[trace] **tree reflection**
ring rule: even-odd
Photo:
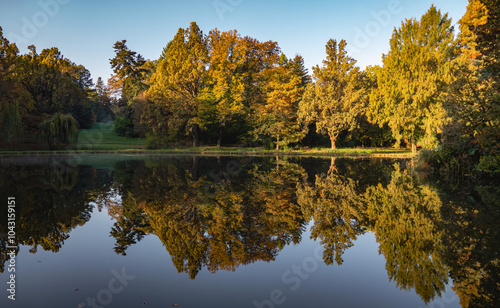
[[[8,196],[16,196],[16,238],[17,244],[31,246],[30,253],[36,253],[39,247],[47,251],[58,252],[69,235],[71,230],[86,223],[90,218],[92,207],[90,203],[94,191],[99,190],[103,185],[95,174],[95,170],[87,166],[78,166],[72,167],[64,160],[52,160],[48,159],[43,164],[17,163],[3,165],[0,176],[1,199],[6,200]],[[3,234],[1,244],[1,251],[0,272],[3,272],[7,246],[6,239],[7,227],[6,214],[2,214],[0,222],[0,228]],[[6,208],[2,203],[2,213],[6,213]]]
[[[342,256],[346,249],[352,246],[357,237],[365,232],[365,228],[362,224],[363,216],[363,203],[362,196],[357,191],[357,184],[353,179],[339,174],[335,164],[335,159],[332,157],[330,168],[327,174],[316,175],[314,185],[306,182],[300,185],[297,192],[300,204],[307,220],[313,219],[314,223],[311,229],[311,237],[315,240],[319,238],[324,247],[323,258],[324,262],[329,265],[335,260],[339,266],[343,261]]]
[[[200,172],[197,161],[193,161],[190,167],[177,168],[170,162],[166,161],[147,169],[147,173],[140,181],[140,185],[129,192],[129,198],[134,198],[138,207],[144,210],[148,217],[152,232],[163,242],[179,272],[186,272],[193,279],[204,265],[212,272],[220,270],[235,270],[238,266],[248,264],[259,260],[272,261],[283,246],[291,242],[298,243],[304,226],[304,220],[295,199],[294,186],[303,173],[298,165],[283,161],[276,164],[262,164],[256,165],[234,160],[224,163],[219,162],[215,166],[204,160],[204,172]],[[230,164],[240,166],[238,174],[224,174],[225,166]]]
[[[499,303],[499,251],[500,189],[490,183],[447,187],[445,183],[424,183],[414,174],[403,169],[404,161],[389,168],[386,161],[315,160],[296,158],[169,157],[165,159],[152,159],[118,162],[114,171],[86,166],[72,166],[67,162],[49,160],[43,163],[5,163],[0,172],[0,197],[16,196],[17,232],[18,243],[30,246],[33,253],[39,248],[55,252],[60,250],[72,229],[89,221],[94,202],[100,211],[104,206],[115,222],[109,234],[116,239],[114,251],[125,256],[127,249],[149,234],[155,234],[164,245],[178,271],[187,273],[193,280],[204,267],[213,273],[220,270],[233,271],[240,266],[259,261],[273,261],[284,246],[300,242],[306,225],[311,221],[311,237],[324,245],[323,260],[327,265],[342,264],[345,251],[354,245],[357,238],[367,232],[373,232],[379,245],[379,252],[385,256],[387,275],[405,290],[413,289],[426,303],[441,294],[450,277],[463,307],[492,307]],[[0,272],[4,271],[4,263],[8,258],[6,249],[7,215],[2,214],[0,221]]]
[[[399,166],[395,165],[396,169],[389,184],[385,188],[381,184],[368,188],[365,194],[366,209],[370,224],[370,228],[375,234],[377,240],[380,244],[379,251],[386,257],[386,267],[390,279],[394,279],[400,287],[407,290],[414,288],[424,301],[428,302],[443,291],[448,278],[447,269],[442,259],[443,246],[441,241],[442,231],[439,227],[441,216],[440,211],[442,204],[438,195],[429,185],[419,185],[414,178],[406,171],[400,171]]]
[[[444,259],[450,268],[450,274],[454,282],[454,291],[458,294],[462,307],[496,307],[500,305],[500,258],[500,228],[499,224],[500,218],[500,188],[495,185],[478,183],[480,185],[465,187],[468,189],[447,188],[443,189],[444,197],[448,202],[443,209],[444,214],[443,227],[445,231],[443,235],[444,251]]]

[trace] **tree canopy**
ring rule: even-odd
[[[450,18],[432,5],[429,10],[419,20],[413,19],[407,19],[403,21],[400,28],[394,30],[390,43],[390,51],[382,57],[383,66],[377,72],[377,81],[378,87],[370,94],[370,107],[368,111],[369,119],[381,125],[388,123],[396,140],[396,147],[404,139],[407,144],[411,143],[415,153],[417,142],[425,147],[435,147],[438,141],[437,136],[441,132],[445,119],[445,111],[443,107],[441,98],[450,79],[451,62],[456,56],[457,52],[456,43]]]
[[[329,135],[332,150],[336,148],[335,142],[342,131],[355,129],[357,116],[364,111],[364,99],[365,101],[364,89],[361,82],[361,73],[359,67],[356,66],[356,61],[347,54],[346,48],[347,44],[345,40],[338,41],[330,39],[326,46],[327,59],[323,61],[323,67],[315,66],[313,69],[313,82],[307,88],[299,107],[299,117],[306,123],[312,122],[316,123],[316,128],[318,132]]]

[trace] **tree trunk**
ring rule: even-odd
[[[277,138],[276,147],[276,151],[279,151],[279,135]]]
[[[333,156],[331,159],[331,164],[329,169],[328,174],[335,173],[333,172],[338,173],[337,170],[335,162],[335,158]]]
[[[199,129],[198,124],[194,124],[192,130],[193,141],[193,145],[194,147],[198,147],[199,145]]]
[[[196,181],[199,179],[199,156],[193,156],[192,162],[191,175],[193,180]]]
[[[221,124],[219,127],[219,134],[217,142],[217,147],[220,147],[222,143],[223,127]]]
[[[412,134],[411,143],[411,147],[412,153],[416,153],[417,151],[417,146],[415,142],[415,140]]]
[[[335,142],[337,138],[337,136],[334,136],[330,135],[331,147],[332,150],[336,150],[336,147]]]

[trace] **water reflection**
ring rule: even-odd
[[[372,231],[379,245],[379,251],[385,258],[388,277],[402,289],[413,290],[427,303],[444,292],[446,283],[451,279],[463,307],[489,307],[499,302],[499,250],[500,188],[491,184],[469,183],[467,187],[449,186],[419,179],[407,161],[283,158],[169,157],[120,161],[104,168],[97,163],[75,165],[51,159],[29,164],[13,160],[3,160],[0,181],[2,201],[13,195],[18,198],[17,235],[19,244],[30,246],[30,252],[35,253],[39,247],[56,253],[71,234],[71,230],[89,221],[94,205],[106,210],[115,221],[110,234],[115,240],[114,252],[126,256],[128,247],[137,243],[150,234],[157,236],[166,248],[176,269],[194,279],[203,268],[215,273],[220,270],[233,271],[240,266],[259,261],[273,261],[286,245],[300,243],[307,224],[311,223],[311,237],[323,246],[323,261],[329,265],[342,265],[344,252],[354,245],[358,236]],[[0,269],[3,273],[7,254],[6,249],[7,215],[1,214]]]

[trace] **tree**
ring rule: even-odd
[[[199,146],[199,132],[200,120],[199,115],[201,102],[198,96],[200,92],[204,87],[205,71],[208,61],[208,53],[206,43],[206,38],[195,22],[192,22],[189,28],[185,29],[180,28],[174,38],[168,45],[164,53],[164,58],[158,63],[158,67],[151,77],[150,82],[151,86],[147,93],[146,97],[155,105],[165,106],[163,114],[168,113],[168,119],[152,119],[158,125],[164,125],[163,121],[175,123],[174,130],[180,130],[183,126],[192,135],[193,141],[193,146]],[[144,122],[148,123],[147,116]]]
[[[356,124],[356,117],[364,110],[365,92],[360,81],[360,71],[356,64],[355,60],[347,55],[345,39],[338,42],[330,38],[326,46],[327,59],[323,61],[323,67],[315,66],[313,69],[313,77],[314,83],[308,85],[302,100],[299,105],[299,117],[307,124],[315,121],[317,132],[329,135],[332,150],[336,148],[335,142],[340,133],[345,130],[352,130]]]
[[[495,34],[500,31],[498,21],[500,13],[500,5],[493,1],[480,0],[482,1],[470,1],[466,13],[460,21],[460,36],[461,54],[454,62],[454,80],[450,87],[447,98],[446,105],[448,111],[453,118],[453,122],[445,128],[446,135],[443,141],[443,149],[439,154],[446,160],[450,155],[455,156],[466,157],[472,160],[480,171],[499,172],[500,166],[500,69],[498,48],[494,48],[500,41]]]
[[[18,52],[17,46],[14,43],[10,43],[3,35],[2,29],[0,26],[0,115],[0,142],[6,141],[10,141],[20,136],[22,132],[21,121],[21,116],[33,107],[33,101],[29,94],[22,85],[15,71],[19,65],[20,60],[17,54]]]
[[[95,87],[95,94],[93,97],[93,106],[92,106],[97,122],[104,122],[109,121],[114,119],[114,113],[112,109],[112,99],[108,89],[104,83],[101,77],[98,77]]]
[[[500,51],[498,47],[500,40],[498,36],[500,29],[500,4],[495,0],[470,0],[466,14],[460,22],[460,28],[463,33],[463,37],[469,37],[469,42],[474,42],[475,48],[477,50],[479,59],[483,62],[486,70],[496,82],[496,88],[500,87]],[[470,22],[470,18],[475,19],[477,18],[476,22]]]
[[[209,33],[207,40],[209,51],[209,65],[207,80],[207,85],[202,94],[203,98],[206,103],[203,109],[203,121],[205,125],[210,124],[214,124],[218,126],[218,135],[217,145],[221,146],[224,129],[236,118],[249,112],[245,105],[245,75],[249,72],[246,72],[244,67],[247,60],[247,54],[244,47],[244,41],[236,31],[219,32],[216,28]]]
[[[38,54],[34,45],[29,46],[30,53],[24,55],[20,58],[16,72],[23,87],[28,92],[34,103],[30,112],[22,115],[23,132],[36,135],[41,122],[58,112],[66,114],[69,113],[75,118],[80,128],[90,128],[94,123],[95,118],[92,112],[91,104],[89,98],[93,85],[90,73],[83,65],[77,65],[63,56],[57,48],[52,48],[44,49]]]
[[[387,123],[391,129],[396,141],[395,146],[399,146],[402,139],[412,146],[412,151],[416,152],[416,141],[429,148],[437,146],[437,138],[445,121],[445,112],[440,99],[449,81],[450,65],[451,60],[456,56],[456,44],[450,19],[447,14],[443,14],[432,5],[429,10],[421,17],[420,21],[413,19],[406,19],[399,29],[394,30],[390,43],[390,51],[382,56],[383,65],[377,75],[378,89],[370,94],[369,120],[382,126]]]
[[[303,67],[303,59],[299,56],[294,59],[289,61],[283,53],[280,58],[280,65],[270,70],[268,74],[270,75],[269,79],[266,83],[266,99],[258,108],[256,124],[258,125],[253,134],[262,134],[270,136],[276,145],[276,150],[279,150],[280,146],[287,146],[288,144],[298,142],[304,137],[305,133],[298,120],[297,114],[299,102],[302,97],[307,80],[303,73],[306,70]]]
[[[203,102],[202,121],[205,126],[214,125],[218,130],[218,138],[217,143],[220,147],[222,140],[222,136],[231,124],[237,123],[241,128],[245,127],[240,123],[247,123],[255,105],[261,102],[263,89],[262,77],[268,69],[277,64],[279,47],[275,41],[261,42],[249,37],[241,37],[236,30],[221,32],[214,28],[207,38],[207,44],[209,60],[207,73],[206,86],[200,97]]]
[[[144,86],[142,82],[142,72],[141,68],[146,62],[142,56],[131,50],[126,46],[126,40],[118,41],[113,45],[115,52],[115,57],[109,60],[114,73],[121,86],[121,96],[127,100],[129,100],[136,96],[140,91],[144,89]]]
[[[109,60],[115,74],[107,81],[110,86],[111,93],[119,97],[119,104],[121,105],[122,113],[115,123],[115,130],[119,135],[130,137],[144,135],[144,131],[140,126],[140,120],[133,120],[142,117],[142,106],[136,106],[134,99],[147,89],[146,83],[151,72],[151,61],[147,61],[139,54],[129,49],[126,45],[126,39],[115,43],[113,47],[115,51],[115,57]],[[127,125],[122,124],[127,123]]]
[[[40,123],[39,127],[40,131],[40,135],[45,141],[48,144],[49,148],[52,148],[56,140],[61,144],[68,144],[73,141],[78,141],[78,129],[76,120],[72,116],[68,114],[64,114],[56,113],[56,114]]]

